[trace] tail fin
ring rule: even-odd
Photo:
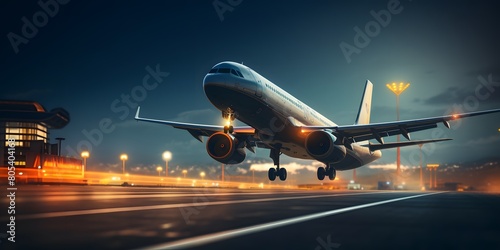
[[[366,80],[366,83],[364,91],[359,109],[355,124],[368,124],[370,123],[370,119],[371,105],[372,100],[373,84],[368,80]]]

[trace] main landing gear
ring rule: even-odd
[[[317,177],[319,180],[323,180],[327,175],[330,180],[334,180],[336,176],[336,170],[332,167],[327,165],[326,168],[326,169],[323,167],[319,167],[317,171]]]
[[[270,156],[273,160],[275,166],[276,164],[276,168],[270,168],[268,172],[268,176],[269,180],[273,181],[276,179],[277,175],[281,181],[285,181],[287,177],[287,172],[285,168],[280,168],[279,158],[281,154],[280,149],[281,149],[281,145],[279,144],[270,150]]]
[[[234,128],[232,125],[232,123],[235,119],[235,115],[234,110],[228,107],[225,111],[222,112],[222,115],[223,119],[227,120],[227,124],[224,127],[224,133],[232,133],[234,132]]]

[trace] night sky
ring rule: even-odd
[[[160,153],[169,149],[174,155],[170,163],[172,174],[179,175],[180,169],[189,168],[192,175],[203,168],[215,177],[220,165],[206,154],[205,147],[184,131],[156,124],[138,123],[133,118],[138,104],[144,117],[198,123],[221,124],[221,115],[209,102],[203,93],[202,79],[214,64],[226,60],[242,62],[338,124],[353,124],[366,78],[374,83],[372,123],[396,120],[395,95],[384,86],[388,83],[405,81],[412,85],[401,96],[401,120],[443,115],[455,111],[470,112],[500,107],[499,9],[494,1],[310,1],[260,1],[238,0],[194,1],[72,1],[42,6],[35,1],[8,1],[1,2],[1,76],[2,88],[0,99],[36,100],[49,110],[60,106],[70,112],[71,121],[65,128],[51,131],[51,138],[64,137],[63,155],[74,155],[90,145],[89,169],[121,172],[119,154],[128,153],[127,167],[134,173],[154,173],[155,166],[164,164]],[[456,121],[449,130],[440,124],[439,129],[411,134],[413,139],[450,138],[455,140],[424,146],[424,163],[459,164],[469,162],[497,160],[500,143],[500,113]],[[245,174],[251,165],[257,169],[271,163],[268,150],[258,149],[256,154],[248,153],[247,162],[228,168],[235,174]],[[303,181],[316,179],[312,162],[283,157],[282,162],[288,165],[292,173],[297,170]],[[418,147],[402,148],[403,166],[418,166]],[[394,167],[396,149],[382,151],[384,156],[369,167]],[[153,71],[160,72],[150,77],[147,90],[142,80]],[[373,171],[368,167],[362,167],[358,173]]]

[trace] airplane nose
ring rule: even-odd
[[[203,82],[203,86],[205,87],[212,86],[225,86],[227,82],[227,80],[223,77],[216,75],[211,74],[207,74],[204,78]]]

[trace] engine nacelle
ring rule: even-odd
[[[206,144],[206,149],[208,153],[211,157],[219,162],[226,164],[237,164],[242,162],[246,158],[246,153],[244,147],[240,147],[240,143],[236,137],[226,133],[218,132],[210,136]]]
[[[312,131],[306,138],[305,143],[305,147],[309,155],[321,162],[328,163],[333,163],[338,162],[344,159],[346,155],[346,150],[345,146],[341,145],[336,145],[335,142],[337,139],[334,135],[328,132],[322,131]]]

